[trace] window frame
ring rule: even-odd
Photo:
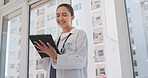
[[[15,10],[21,9],[21,14],[23,23],[22,21],[22,24],[21,29],[23,29],[21,32],[21,41],[20,45],[21,49],[20,47],[21,51],[21,56],[19,57],[24,57],[20,59],[20,78],[27,78],[27,65],[28,67],[27,63],[27,59],[24,58],[28,58],[27,51],[27,47],[28,39],[27,41],[28,35],[26,34],[22,34],[28,32],[28,26],[27,28],[28,24],[28,16],[29,18],[28,14],[29,10],[28,12],[28,5],[29,7],[27,0],[23,1],[25,0],[16,0],[14,1],[13,1],[7,4],[8,5],[4,5],[0,8],[1,12],[0,10],[1,17],[0,15],[0,21],[3,21],[3,17],[5,17],[7,15],[12,14],[10,13],[17,11]],[[5,60],[6,56],[0,55],[3,57],[0,57],[1,58],[0,60],[1,64],[2,64],[4,65],[0,65],[0,73],[1,71],[0,76],[0,78],[5,78]],[[2,33],[0,33],[0,51],[2,50],[2,45],[1,41]],[[0,28],[0,32],[2,32],[2,28],[3,24],[4,23],[0,22],[1,27]],[[0,52],[0,54],[2,54],[2,52]]]
[[[122,74],[122,78],[134,78],[133,65],[132,58],[132,54],[131,54],[132,52],[130,44],[129,32],[128,27],[128,23],[127,19],[129,19],[125,16],[127,15],[126,12],[126,7],[125,0],[114,0],[115,6],[116,21],[118,33],[119,46],[120,54],[121,70]]]

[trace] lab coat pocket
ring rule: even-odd
[[[65,44],[65,48],[67,51],[67,53],[74,53],[75,51],[75,47],[74,43],[70,42],[68,42]]]

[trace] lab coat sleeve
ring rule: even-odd
[[[87,59],[87,53],[88,55],[87,51],[88,47],[87,46],[88,42],[87,44],[87,37],[84,31],[79,31],[76,37],[76,38],[75,44],[76,43],[75,45],[76,49],[74,53],[69,55],[70,54],[67,54],[57,55],[57,60],[52,62],[53,67],[57,69],[80,69],[84,67],[86,63]]]
[[[50,62],[50,58],[48,57],[44,58],[39,60],[39,66],[41,66],[45,71],[49,71],[51,63]]]

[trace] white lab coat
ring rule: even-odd
[[[88,51],[87,53],[88,45],[86,33],[82,30],[74,28],[68,33],[66,33],[62,34],[60,40],[58,48],[60,52],[63,43],[70,32],[71,33],[72,33],[68,39],[65,44],[65,53],[63,54],[58,54],[57,56],[57,60],[54,60],[48,57],[40,60],[40,62],[39,62],[42,67],[47,71],[47,78],[51,77],[50,76],[50,71],[51,63],[56,70],[57,68],[56,72],[57,70],[56,74],[57,78],[87,78],[87,63]],[[57,40],[58,40],[57,38],[56,42],[57,44]]]

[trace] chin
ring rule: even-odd
[[[59,25],[59,27],[64,28],[64,26],[63,25]]]
[[[66,25],[62,24],[58,24],[60,27],[64,27]]]

